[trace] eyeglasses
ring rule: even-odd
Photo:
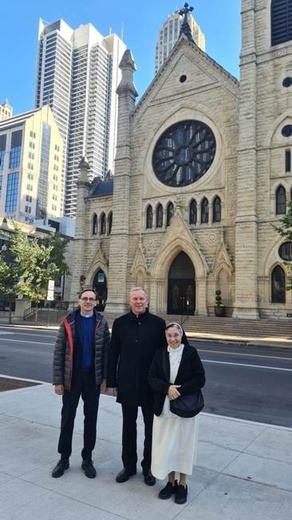
[[[97,300],[96,299],[91,297],[81,297],[80,299],[83,301],[93,302]]]

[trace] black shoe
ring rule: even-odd
[[[116,478],[116,482],[121,483],[123,483],[129,480],[130,477],[136,474],[136,470],[132,470],[132,471],[127,468],[123,468],[119,473]]]
[[[86,477],[91,478],[95,478],[96,476],[96,471],[93,465],[93,464],[92,460],[88,459],[84,459],[81,466],[84,471]]]
[[[58,462],[54,468],[52,472],[52,477],[54,478],[58,478],[60,477],[65,473],[63,472],[69,468],[69,460],[64,458],[61,458]]]
[[[160,499],[167,499],[171,498],[172,495],[177,493],[178,486],[176,480],[174,485],[170,482],[168,482],[164,488],[160,491],[158,496],[159,496]]]
[[[175,503],[180,504],[184,504],[187,500],[187,496],[188,490],[187,485],[185,488],[183,485],[179,485],[177,489],[175,500]]]
[[[149,486],[154,486],[156,482],[156,480],[151,471],[152,470],[147,470],[149,471],[143,471],[144,479],[145,484]]]

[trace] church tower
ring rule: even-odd
[[[128,263],[127,262],[129,250],[129,213],[126,209],[130,199],[131,183],[131,114],[135,106],[135,101],[138,94],[133,82],[133,75],[136,69],[132,55],[130,51],[126,50],[121,61],[120,66],[122,73],[122,78],[117,90],[119,99],[118,120],[118,131],[115,166],[115,187],[113,195],[113,207],[115,208],[113,216],[113,226],[111,236],[109,259],[111,269],[116,275],[109,287],[107,310],[110,312],[125,312],[126,308],[124,302],[128,302],[128,289],[126,284]]]
[[[239,143],[238,148],[237,197],[237,211],[235,225],[235,296],[233,316],[255,318],[259,316],[264,317],[266,307],[273,303],[285,303],[285,293],[281,271],[278,249],[279,235],[275,233],[271,224],[277,225],[286,212],[286,204],[291,198],[292,98],[292,0],[242,0],[242,45],[240,63]],[[282,290],[276,295],[278,286],[282,286]]]

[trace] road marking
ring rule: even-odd
[[[206,354],[207,353],[211,353],[229,355],[237,357],[241,356],[244,357],[251,357],[258,358],[271,359],[286,360],[291,361],[292,357],[284,357],[278,356],[264,355],[248,353],[240,352],[231,352],[233,351],[227,352],[229,351],[212,350],[196,349],[199,351]]]
[[[263,366],[259,365],[248,364],[240,363],[227,362],[202,359],[203,362],[206,363],[220,364],[227,365],[244,367],[253,368],[258,368],[271,370],[282,371],[292,372],[292,369],[276,367]]]
[[[45,331],[37,331],[29,333],[30,332],[19,332],[14,330],[13,332],[1,332],[0,330],[0,335],[3,334],[12,334],[16,336],[24,336],[35,337],[44,336],[50,338],[50,337],[55,338],[56,336],[56,334],[49,334]]]
[[[16,339],[3,338],[3,341],[7,342],[22,343],[32,344],[41,345],[46,345],[50,346],[54,344],[53,343],[37,341],[22,340]],[[1,342],[1,337],[0,340]]]

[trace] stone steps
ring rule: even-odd
[[[227,317],[221,318],[213,316],[196,316],[166,315],[159,314],[168,323],[173,321],[177,322],[189,333],[206,335],[231,336],[235,336],[251,338],[278,338],[287,339],[292,341],[292,319],[288,318],[278,319],[261,319],[257,320],[247,319],[240,319]],[[111,327],[116,316],[105,312],[107,319]]]
[[[214,334],[232,336],[257,337],[260,338],[274,337],[292,339],[292,320],[289,318],[279,320],[273,319],[261,319],[257,320],[247,319],[227,318],[229,317],[220,318],[212,316],[201,317],[191,316],[171,316],[163,316],[166,321],[176,321],[182,325],[184,329],[190,332],[204,334]]]
[[[213,316],[190,316],[160,315],[168,323],[172,321],[176,321],[189,333],[206,335],[231,336],[262,338],[280,338],[292,341],[292,318],[274,319],[261,319],[257,320],[232,318],[228,317],[220,318]],[[66,311],[55,310],[51,309],[48,317],[48,310],[39,310],[38,323],[48,323],[58,325],[62,319],[68,312]],[[111,327],[116,316],[108,313],[108,315],[105,309],[105,314]],[[34,322],[34,316],[31,316],[29,321]]]

